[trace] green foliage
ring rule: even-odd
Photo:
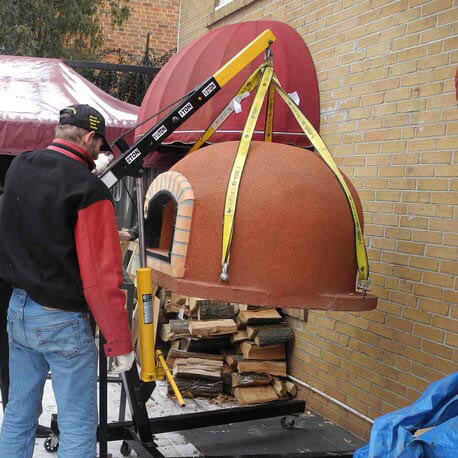
[[[6,54],[61,58],[66,59],[95,59],[102,44],[101,28],[99,22],[99,15],[108,7],[112,17],[112,24],[119,25],[129,16],[129,10],[127,4],[129,0],[0,0],[0,54]]]

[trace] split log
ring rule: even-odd
[[[254,340],[259,331],[271,329],[275,330],[280,329],[282,329],[288,327],[288,324],[285,322],[280,322],[275,324],[247,325],[246,328],[249,340]]]
[[[163,342],[167,342],[171,340],[173,340],[173,338],[172,334],[170,330],[170,324],[166,323],[168,324],[165,324],[161,325],[159,334],[161,339]]]
[[[189,331],[189,320],[181,320],[177,319],[179,320],[170,320],[169,322],[170,328],[170,332],[172,336],[177,338],[180,337],[188,337],[190,336]]]
[[[273,401],[278,399],[278,397],[271,385],[266,385],[264,386],[240,387],[234,388],[234,394],[238,401],[242,405],[254,404]]]
[[[183,306],[186,304],[187,298],[186,296],[180,295],[172,292],[170,297],[170,301],[175,303],[178,305]]]
[[[166,361],[169,368],[172,368],[176,358],[197,358],[213,360],[219,361],[223,361],[224,359],[223,355],[210,354],[191,352],[187,352],[183,350],[180,350],[176,348],[171,348],[168,353]]]
[[[238,317],[241,323],[246,325],[257,324],[264,324],[277,323],[282,321],[282,317],[275,308],[269,309],[265,309],[240,311]]]
[[[235,354],[231,355],[226,355],[225,360],[228,365],[236,369],[238,361],[241,361],[243,358],[244,357],[240,354]]]
[[[260,347],[255,343],[248,340],[241,342],[240,346],[243,357],[243,359],[252,360],[282,360],[286,359],[286,355],[285,344],[281,344],[264,347]]]
[[[198,308],[201,302],[205,301],[205,299],[198,298],[192,297],[188,297],[186,302],[191,312],[197,311]]]
[[[184,398],[202,397],[211,398],[217,397],[219,395],[223,392],[223,384],[222,380],[209,380],[198,378],[191,378],[175,377],[175,381],[180,391]],[[173,391],[169,383],[168,388],[168,392],[169,396],[173,396]]]
[[[241,330],[230,336],[230,340],[232,344],[240,342],[248,339],[248,335],[246,330]]]
[[[279,397],[280,398],[284,399],[286,398],[288,393],[285,382],[279,378],[277,377],[273,377],[272,384],[272,386]]]
[[[296,397],[297,393],[297,385],[294,383],[290,381],[285,381],[285,385],[288,393],[291,397]]]
[[[189,331],[192,336],[208,336],[230,334],[237,332],[237,326],[233,319],[222,319],[221,320],[201,321],[191,321],[189,324]]]
[[[173,375],[184,377],[200,377],[210,379],[221,379],[221,369],[223,365],[222,361],[207,360],[199,358],[176,358],[173,367]]]
[[[232,304],[225,302],[221,302],[206,300],[200,303],[197,314],[198,320],[207,320],[228,319],[232,319],[235,315],[234,308]]]
[[[254,372],[260,374],[267,374],[286,377],[287,372],[287,366],[286,361],[274,361],[242,360],[237,363],[237,368],[240,373]]]
[[[181,349],[192,352],[210,353],[214,354],[218,353],[222,350],[226,349],[230,347],[230,340],[228,336],[224,336],[211,338],[213,337],[199,339],[197,338],[189,338],[181,340]]]
[[[234,368],[226,364],[222,367],[221,374],[223,385],[223,391],[225,394],[232,395],[232,375],[234,372]]]
[[[286,328],[259,330],[258,332],[254,339],[254,340],[259,347],[264,347],[273,345],[278,344],[283,344],[292,341],[294,338],[294,334],[291,328],[285,327]]]
[[[270,385],[272,381],[272,376],[267,374],[263,374],[249,373],[243,374],[234,372],[231,379],[232,383],[232,387],[249,386]]]

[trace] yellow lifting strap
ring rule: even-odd
[[[313,145],[320,156],[323,160],[333,172],[338,180],[343,189],[350,207],[353,219],[355,231],[356,257],[359,280],[364,281],[368,281],[369,272],[367,256],[362,230],[355,203],[349,188],[323,140],[313,126],[290,97],[281,87],[276,76],[274,80],[275,89],[287,105],[290,108],[298,123]]]
[[[272,142],[273,125],[274,105],[274,100],[275,90],[274,86],[270,83],[268,95],[268,100],[266,114],[265,130],[264,141],[267,142]]]
[[[222,267],[221,278],[224,282],[228,280],[227,270],[230,257],[230,248],[232,240],[234,221],[234,217],[236,206],[239,186],[244,167],[251,141],[264,99],[273,77],[273,67],[268,63],[266,63],[261,81],[259,85],[245,125],[233,165],[226,194],[223,225],[223,239],[221,263]]]
[[[195,151],[208,141],[225,120],[235,111],[235,103],[240,103],[246,96],[248,94],[257,87],[261,78],[261,74],[260,70],[266,65],[263,63],[253,72],[240,88],[237,93],[220,113],[212,124],[207,129],[190,149],[188,154]]]

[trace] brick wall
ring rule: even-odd
[[[104,39],[104,48],[107,49],[119,48],[132,54],[140,57],[144,55],[146,44],[147,33],[151,32],[149,44],[150,49],[154,50],[156,56],[161,56],[177,46],[177,29],[180,5],[179,0],[130,0],[128,4],[130,11],[130,17],[119,27],[113,27],[111,24],[111,18],[109,14],[109,7],[106,5],[100,16]]]
[[[371,418],[410,404],[432,382],[458,369],[458,110],[455,95],[454,78],[458,62],[458,0],[315,0],[236,0],[215,12],[213,1],[182,0],[179,30],[180,46],[213,27],[246,20],[273,19],[288,23],[300,33],[309,47],[317,69],[321,98],[322,135],[338,163],[357,188],[364,207],[366,243],[370,260],[372,292],[380,297],[376,311],[362,313],[310,312],[306,322],[289,317],[297,336],[290,354],[290,374]],[[343,408],[306,388],[301,388],[301,395],[307,399],[308,407],[367,439],[370,424]]]

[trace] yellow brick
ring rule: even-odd
[[[386,325],[392,328],[399,329],[404,331],[411,332],[413,328],[413,325],[411,321],[407,319],[404,319],[388,315],[387,314],[386,321]]]
[[[450,248],[435,246],[426,246],[426,255],[432,257],[441,259],[454,260],[457,258],[458,253],[458,249],[454,248]]]
[[[437,314],[444,315],[448,315],[449,309],[449,305],[441,301],[437,301],[429,299],[423,298],[419,298],[418,305],[419,309]]]
[[[429,82],[432,82],[437,81],[442,82],[450,78],[454,77],[455,72],[454,71],[453,66],[448,66],[450,67],[445,67],[431,70],[428,74],[429,76]]]
[[[422,15],[424,16],[428,16],[448,9],[452,7],[453,5],[453,1],[451,0],[436,0],[425,4],[422,9]]]
[[[409,264],[409,256],[407,255],[403,255],[396,252],[384,252],[383,255],[382,260],[387,263],[397,265],[408,266]]]
[[[413,140],[408,142],[407,147],[407,151],[428,151],[435,150],[437,147],[437,143],[438,145],[437,139],[420,139],[418,140]]]
[[[434,370],[429,367],[425,367],[423,364],[419,364],[415,363],[413,365],[412,363],[411,373],[416,376],[418,376],[429,381],[429,382],[433,382],[438,380],[444,376],[440,373]]]
[[[421,243],[416,243],[401,241],[399,241],[397,246],[397,250],[402,253],[406,253],[418,255],[423,255],[425,250],[425,245]]]
[[[458,334],[455,334],[447,333],[446,340],[446,344],[451,346],[454,347],[458,347]]]
[[[425,56],[426,52],[425,48],[423,47],[412,47],[414,48],[409,48],[405,50],[400,51],[398,54],[398,61],[401,62],[407,61],[413,59],[417,59],[417,58]]]
[[[441,263],[440,270],[441,272],[453,275],[458,275],[458,262],[456,262],[442,261]]]
[[[409,23],[407,29],[407,34],[411,34],[420,31],[433,28],[436,22],[436,18],[437,17],[434,16],[425,18]]]
[[[413,288],[414,294],[420,296],[438,300],[442,299],[443,295],[443,291],[442,288],[439,288],[427,285],[419,284],[415,284]]]
[[[427,109],[431,110],[448,107],[452,105],[457,102],[456,101],[455,94],[449,93],[447,94],[443,94],[429,97],[427,103]]]
[[[411,124],[411,120],[409,116],[407,115],[397,115],[393,116],[390,116],[383,119],[383,127],[390,127],[405,126]]]
[[[419,179],[418,182],[418,189],[421,190],[426,190],[437,191],[446,190],[448,187],[448,180],[444,179],[443,180],[439,179]]]
[[[438,141],[437,148],[440,149],[452,150],[456,149],[456,145],[458,140],[458,137],[452,136],[454,137],[450,136],[449,137],[439,138]]]
[[[458,333],[458,320],[456,320],[449,318],[438,316],[432,316],[432,326],[442,330]]]
[[[453,350],[447,346],[442,344],[438,344],[427,340],[423,340],[422,347],[423,350],[436,356],[451,360],[453,356]]]
[[[408,206],[408,213],[412,215],[431,216],[436,216],[437,212],[437,205],[435,204],[423,204],[413,203]]]
[[[401,229],[387,228],[385,234],[387,238],[396,239],[407,240],[411,240],[411,230],[405,229]]]
[[[443,135],[445,134],[445,130],[446,126],[442,123],[440,124],[430,124],[419,126],[417,129],[417,136],[420,137],[433,137]]]
[[[410,166],[406,168],[406,176],[419,177],[429,177],[434,176],[435,172],[435,170],[434,166],[426,165],[420,165],[418,166]]]
[[[428,218],[421,217],[403,216],[402,216],[400,220],[400,226],[403,227],[407,227],[421,229],[427,229],[428,227],[429,222]],[[422,240],[418,240],[412,239],[415,241],[420,241]]]
[[[403,191],[402,194],[401,198],[403,202],[425,203],[427,203],[431,202],[431,193],[427,192]]]
[[[438,378],[441,378],[446,375],[448,375],[454,372],[457,368],[457,364],[456,362],[452,362],[439,358],[436,357],[434,361],[433,367],[438,370],[442,372],[441,376]]]
[[[402,267],[396,267],[396,265],[393,269],[393,275],[399,278],[415,281],[420,281],[422,275],[421,271],[416,270],[414,269]]]
[[[426,100],[422,99],[416,99],[418,100],[402,101],[402,102],[398,104],[398,113],[414,112],[419,111],[425,110],[426,104]]]
[[[408,152],[410,153],[394,154],[393,153],[392,159],[392,163],[395,164],[418,164],[419,162],[419,157],[420,157],[419,153],[414,153]]]
[[[435,192],[437,193],[432,193],[431,202],[432,203],[444,204],[449,205],[457,205],[458,203],[458,192],[447,192],[441,193]]]
[[[411,48],[419,44],[420,39],[420,35],[418,32],[417,34],[409,35],[401,38],[395,39],[393,40],[392,45],[392,50],[394,51],[403,49],[407,48]]]
[[[438,177],[445,176],[454,177],[458,176],[458,165],[454,166],[452,165],[449,165],[445,166],[440,166],[436,167],[436,176],[440,176]],[[457,138],[457,146],[458,144],[458,136]]]
[[[448,38],[454,34],[452,26],[446,25],[431,27],[429,30],[425,30],[421,35],[420,43],[422,44],[426,43],[430,43],[434,41],[441,40]],[[434,15],[431,19],[435,18]]]
[[[436,272],[438,269],[439,265],[439,261],[432,259],[424,257],[419,257],[413,256],[409,258],[409,266],[412,267],[420,269],[430,270]]]
[[[449,56],[446,54],[437,54],[437,55],[425,57],[418,60],[418,68],[420,71],[423,70],[433,68],[441,67],[447,65],[449,62]]]
[[[409,374],[405,373],[401,373],[398,379],[398,381],[406,386],[411,387],[420,392],[423,392],[426,388],[428,384],[428,382],[424,380]],[[416,394],[416,397],[418,397],[418,394]]]
[[[379,169],[380,175],[378,176],[385,177],[401,177],[405,175],[405,167],[401,166],[393,166],[389,167],[382,167]]]
[[[443,297],[444,301],[457,304],[458,302],[458,291],[454,290],[444,290],[444,295]]]
[[[444,245],[454,246],[458,246],[458,234],[445,234],[444,237]]]
[[[397,332],[394,338],[395,341],[401,343],[399,344],[404,344],[410,346],[414,348],[421,348],[421,345],[422,339],[418,337],[412,336],[410,333],[408,334],[404,332]]]
[[[398,202],[400,199],[400,192],[398,191],[376,191],[376,199],[382,201],[387,201]]]

